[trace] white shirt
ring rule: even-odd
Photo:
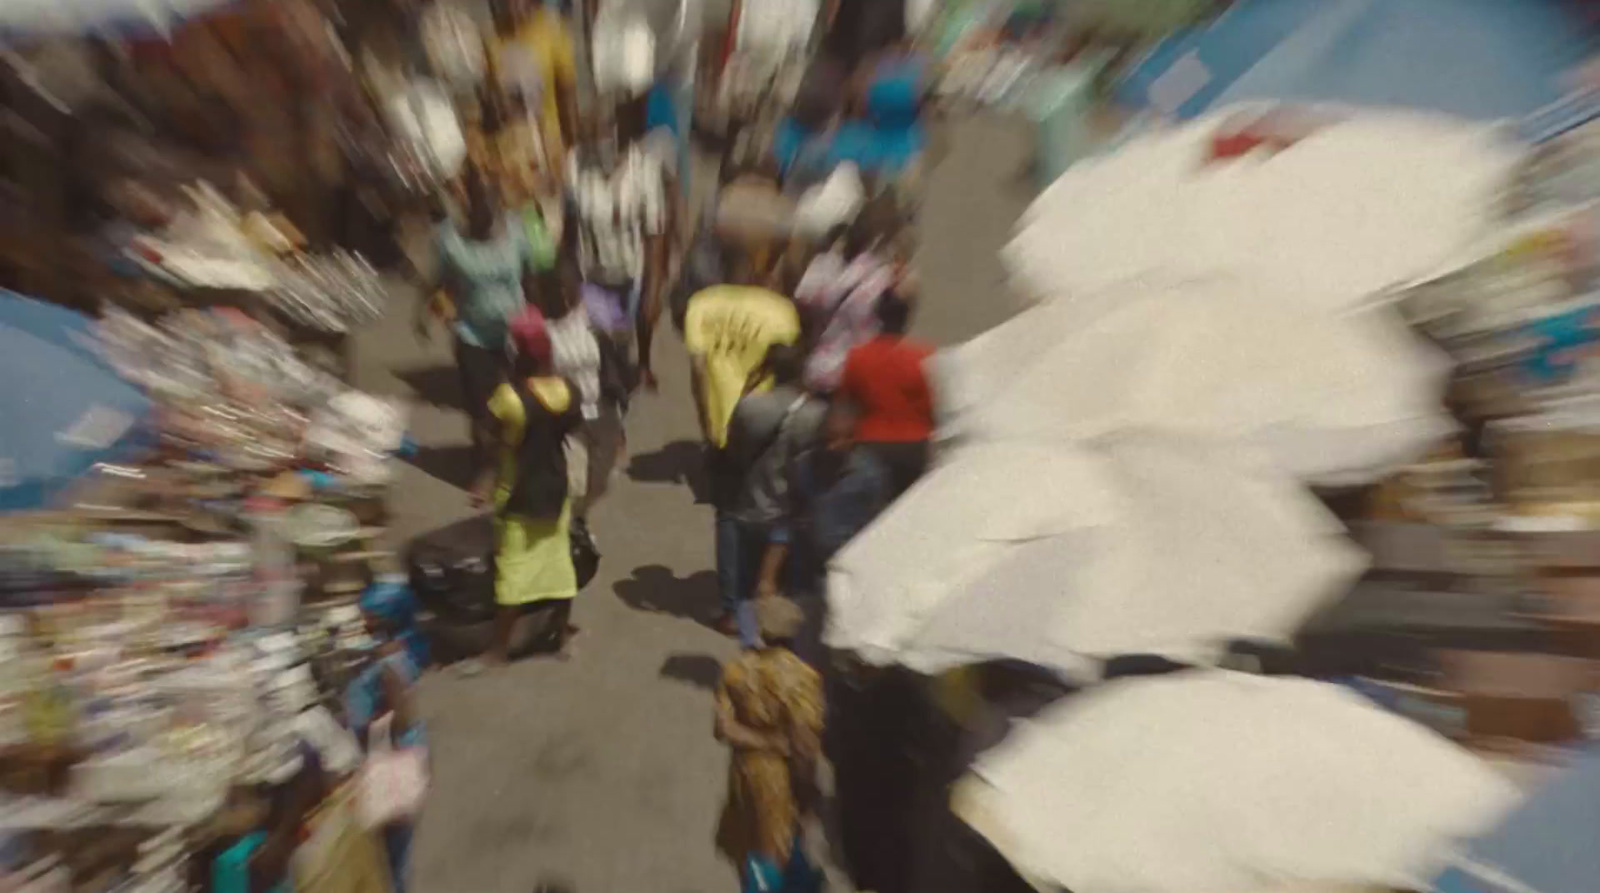
[[[647,238],[664,233],[667,207],[664,164],[657,155],[635,142],[625,150],[615,167],[609,172],[585,159],[582,149],[568,154],[566,188],[578,211],[580,262],[585,278],[612,283],[640,279],[644,274]]]
[[[848,355],[852,349],[876,336],[880,330],[877,315],[878,303],[894,282],[894,267],[869,251],[848,262],[836,252],[830,251],[818,256],[807,269],[795,289],[795,300],[814,324],[823,326],[811,355],[805,360],[804,379],[806,386],[819,393],[830,393],[838,387]]]
[[[579,391],[582,416],[587,421],[599,416],[601,353],[585,309],[580,305],[559,320],[547,321],[547,330],[551,344],[552,363],[556,373],[571,380]]]
[[[456,90],[468,89],[481,82],[487,67],[484,45],[477,24],[470,14],[453,4],[442,2],[433,2],[421,14],[418,27],[424,52],[430,65],[438,76]]]
[[[807,45],[818,18],[820,4],[815,0],[745,0],[738,23],[737,48],[740,52],[781,54],[802,49]]]

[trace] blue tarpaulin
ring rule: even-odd
[[[1212,108],[1238,101],[1276,100],[1398,107],[1440,111],[1480,120],[1524,117],[1560,99],[1572,86],[1568,79],[1592,49],[1578,22],[1558,0],[1239,0],[1229,11],[1204,27],[1186,30],[1161,43],[1124,78],[1118,90],[1119,100],[1139,108],[1152,107],[1181,119],[1193,118]]]
[[[165,35],[186,21],[205,15],[224,7],[242,5],[241,0],[0,0],[0,38],[22,39],[92,33],[113,33],[126,37],[139,37]]]
[[[1493,831],[1466,846],[1463,856],[1434,883],[1435,893],[1593,893],[1600,878],[1600,788],[1600,753],[1589,751],[1515,810]]]
[[[9,385],[0,391],[0,511],[37,509],[97,463],[119,459],[146,439],[150,402],[140,390],[121,379],[96,353],[90,319],[68,310],[0,290],[0,375]]]

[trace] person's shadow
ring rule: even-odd
[[[630,607],[637,610],[667,614],[688,619],[703,625],[709,625],[720,609],[716,573],[710,570],[699,571],[680,578],[670,569],[661,565],[647,565],[635,569],[630,577],[614,583],[613,590],[617,597]]]
[[[705,447],[697,440],[678,440],[666,444],[656,451],[631,455],[626,471],[631,480],[643,483],[687,484],[697,503],[708,503],[710,498],[710,488],[705,466]]]
[[[420,400],[432,405],[447,408],[459,409],[463,407],[464,397],[461,389],[459,369],[452,365],[435,365],[399,370],[395,370],[392,374],[409,388]]]
[[[476,483],[477,471],[475,449],[470,443],[438,446],[421,446],[405,461],[425,473],[458,489],[468,490]]]
[[[716,689],[721,677],[722,665],[718,659],[704,654],[680,654],[669,655],[660,669],[658,674],[661,678],[674,680],[707,691],[712,691]]]

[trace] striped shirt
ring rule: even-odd
[[[641,279],[645,269],[647,239],[664,234],[667,216],[667,191],[665,187],[665,167],[658,157],[636,142],[625,149],[619,162],[609,171],[592,162],[581,149],[569,154],[565,183],[579,228],[580,263],[585,280],[614,284]]]

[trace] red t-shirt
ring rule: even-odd
[[[923,363],[933,352],[931,347],[903,337],[878,336],[852,349],[846,360],[839,393],[854,402],[860,413],[856,435],[860,441],[898,443],[931,440],[934,425],[931,393]]]

